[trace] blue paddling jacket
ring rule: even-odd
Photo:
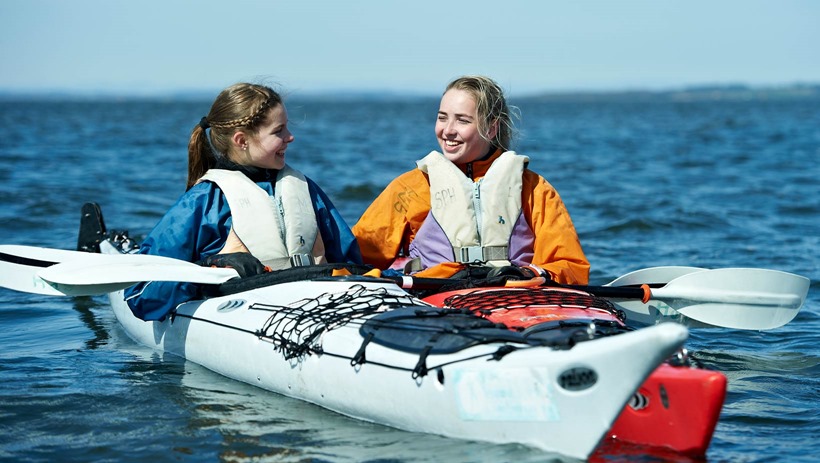
[[[196,262],[219,252],[225,246],[232,224],[231,214],[226,197],[216,184],[208,181],[196,184],[180,197],[144,240],[138,253],[164,256],[192,262]],[[318,226],[325,248],[325,257],[329,263],[343,262],[360,264],[362,260],[359,248],[353,234],[339,212],[318,185],[308,178],[307,183]],[[194,283],[162,282],[142,282],[125,290],[124,297],[134,316],[144,320],[162,320],[181,303],[202,298],[201,285]],[[261,188],[273,196],[276,170],[238,168]]]

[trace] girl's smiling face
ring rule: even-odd
[[[495,127],[491,128],[489,133],[482,137],[476,121],[477,115],[475,99],[469,92],[457,89],[450,89],[442,97],[435,127],[435,133],[444,156],[455,164],[464,164],[475,161],[487,154],[491,145],[488,140],[494,137]]]
[[[285,105],[279,104],[269,110],[265,121],[255,132],[253,136],[247,138],[247,150],[242,153],[243,164],[251,165],[260,168],[280,170],[285,166],[285,153],[289,143],[293,141],[294,137],[287,127],[288,117]]]

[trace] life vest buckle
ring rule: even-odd
[[[459,248],[460,254],[460,258],[459,262],[464,263],[483,262],[485,261],[484,257],[483,248],[480,246],[471,246],[467,247],[463,247]]]
[[[289,260],[292,267],[297,267],[314,265],[315,263],[314,257],[312,255],[305,253],[300,253],[302,254],[297,254],[290,256]]]

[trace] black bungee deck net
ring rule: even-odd
[[[571,349],[576,343],[624,332],[629,330],[618,322],[602,320],[565,321],[551,324],[542,323],[520,332],[475,314],[471,308],[437,308],[409,295],[389,293],[386,288],[368,288],[363,285],[353,285],[346,292],[322,294],[314,298],[307,298],[285,306],[258,303],[251,306],[251,310],[264,310],[272,313],[258,333],[259,338],[271,342],[286,360],[300,360],[309,355],[330,355],[347,359],[354,366],[376,362],[368,361],[366,353],[369,344],[378,344],[398,351],[419,355],[418,362],[412,369],[394,365],[376,364],[387,367],[410,371],[414,378],[425,376],[431,369],[440,369],[444,364],[427,367],[428,355],[453,353],[478,344],[500,343],[499,348],[490,353],[479,355],[490,360],[499,360],[511,352],[520,349],[546,346],[555,349]],[[322,335],[336,328],[351,324],[357,326],[363,341],[354,355],[328,352],[322,347]],[[516,303],[543,304],[545,295],[532,294],[528,295],[517,294]],[[575,298],[563,303],[579,307],[582,300]],[[479,297],[485,310],[491,310],[486,297]],[[501,302],[503,290],[494,298]]]
[[[299,358],[309,354],[322,352],[319,339],[322,334],[335,328],[352,323],[368,315],[398,307],[419,304],[418,300],[409,295],[400,295],[390,294],[385,288],[369,289],[362,285],[354,285],[347,291],[340,293],[325,293],[313,298],[307,298],[286,306],[257,303],[250,307],[254,310],[268,310],[274,312],[258,333],[261,338],[269,340],[280,349],[286,359]]]

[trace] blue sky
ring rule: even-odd
[[[811,0],[640,0],[517,1],[513,0],[411,0],[252,1],[248,0],[1,0],[0,5],[0,91],[60,91],[150,94],[183,91],[216,91],[234,82],[248,80],[277,84],[291,94],[345,90],[406,92],[437,94],[449,80],[462,74],[479,73],[493,77],[512,94],[573,90],[671,89],[694,85],[738,83],[759,86],[820,82],[820,2]]]

